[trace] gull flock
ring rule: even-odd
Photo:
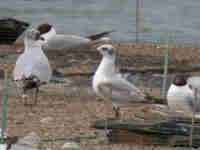
[[[143,103],[148,102],[148,93],[143,92],[137,87],[132,83],[130,82],[120,73],[115,65],[117,49],[111,44],[107,44],[112,40],[107,36],[114,31],[113,30],[91,35],[86,37],[75,35],[57,34],[53,26],[49,24],[42,24],[35,28],[31,28],[26,31],[24,40],[25,48],[24,52],[18,57],[13,73],[13,78],[17,85],[19,93],[22,97],[22,99],[27,99],[27,91],[34,91],[34,104],[37,104],[37,98],[40,86],[44,84],[48,84],[52,76],[52,72],[49,61],[47,57],[44,52],[50,50],[63,50],[74,47],[85,47],[83,46],[92,47],[90,45],[101,44],[96,50],[102,55],[102,59],[94,75],[92,83],[92,87],[97,96],[101,97],[106,101],[112,102],[114,111],[116,115],[119,114],[119,108],[118,104],[123,104],[127,105],[137,103]],[[170,110],[175,111],[181,111],[186,114],[192,116],[194,108],[197,114],[200,110],[200,102],[195,100],[195,90],[197,93],[197,98],[199,95],[200,81],[200,77],[190,77],[182,75],[177,75],[171,85],[168,91],[167,96],[167,100]],[[26,100],[24,104],[27,104]]]
[[[96,34],[91,35],[86,37],[75,35],[57,34],[53,26],[48,24],[41,24],[36,28],[32,28],[28,29],[25,33],[24,43],[25,47],[24,51],[17,59],[13,73],[13,79],[16,83],[17,87],[17,91],[22,98],[24,104],[29,105],[27,101],[29,97],[27,93],[30,91],[34,93],[32,98],[34,102],[30,105],[37,105],[37,99],[39,92],[39,88],[44,84],[48,84],[52,76],[52,71],[49,60],[45,54],[45,51],[54,50],[64,50],[69,48],[86,47],[90,48],[94,45],[99,45],[96,50],[102,55],[102,59],[93,77],[92,84],[92,88],[96,95],[102,98],[107,102],[112,103],[114,112],[116,117],[120,117],[120,106],[133,104],[140,103],[148,103],[148,93],[144,92],[126,79],[118,70],[115,64],[116,58],[117,49],[111,44],[111,39],[107,36],[114,31],[108,31]],[[167,100],[170,111],[181,111],[185,114],[191,116],[200,112],[200,104],[199,100],[200,92],[200,77],[190,77],[183,75],[178,74],[174,79],[167,93]]]

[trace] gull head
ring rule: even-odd
[[[100,46],[97,48],[97,52],[98,50],[103,56],[108,57],[114,57],[116,54],[116,48],[109,44],[105,44]]]
[[[52,25],[51,25],[47,23],[43,24],[40,24],[37,28],[38,31],[40,31],[40,40],[44,43],[45,43],[49,40],[53,38],[54,35],[55,37],[56,33],[56,32]]]
[[[185,86],[187,83],[188,75],[182,74],[178,74],[174,77],[173,82],[173,84],[177,86]]]
[[[40,36],[40,32],[37,30],[33,28],[32,28],[28,30],[27,30],[25,34],[25,38],[28,40],[32,41],[36,41],[39,40]]]

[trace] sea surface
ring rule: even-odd
[[[42,23],[49,23],[55,26],[57,32],[59,33],[87,35],[113,29],[117,31],[111,35],[114,41],[127,42],[135,42],[136,38],[136,0],[0,0],[0,17],[14,17],[31,23],[34,27]],[[180,44],[199,44],[200,34],[200,0],[144,0],[143,16],[144,32],[139,35],[140,41],[153,42],[172,42]]]

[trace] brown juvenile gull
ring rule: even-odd
[[[92,86],[96,94],[106,100],[114,102],[113,105],[113,109],[115,113],[115,117],[119,117],[119,106],[116,104],[127,104],[144,103],[148,101],[147,99],[147,95],[144,93],[138,88],[133,84],[128,81],[123,75],[116,71],[115,61],[116,57],[116,48],[109,44],[105,44],[101,46],[96,49],[101,53],[103,57],[99,66],[93,78]]]
[[[112,32],[113,32],[113,30],[87,36],[86,37],[82,36],[66,34],[57,34],[53,26],[48,24],[42,24],[37,27],[37,29],[40,31],[41,35],[40,39],[42,43],[44,50],[61,50],[73,48],[82,48],[86,47],[87,48],[94,45],[104,42],[110,42],[110,38],[106,37],[107,36]]]
[[[41,47],[41,43],[39,40],[40,36],[40,32],[38,30],[31,28],[25,33],[24,43],[25,45],[25,49],[23,53],[18,57],[13,73],[13,78],[16,82],[17,86],[19,89],[22,95],[22,97],[25,97],[27,91],[31,90],[35,90],[35,93],[34,104],[37,104],[37,97],[39,90],[40,85],[47,83],[50,81],[52,75],[52,71],[47,57],[45,55]],[[24,104],[27,104],[26,100]]]

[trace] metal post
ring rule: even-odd
[[[143,0],[136,0],[136,43],[138,43],[140,39],[140,33],[143,32],[144,27],[143,24],[143,17],[144,19],[143,15],[144,17],[143,12]]]
[[[165,98],[166,96],[166,89],[167,81],[168,67],[168,62],[169,48],[168,43],[167,41],[167,46],[165,50],[165,56],[164,69],[163,80],[162,93],[162,97]]]
[[[8,94],[8,71],[6,68],[4,71],[4,89],[2,101],[2,124],[1,139],[1,143],[4,143],[4,137],[6,130],[6,109]]]
[[[197,92],[198,94],[198,90],[195,86],[194,91],[194,104],[192,116],[192,122],[191,126],[190,135],[189,146],[192,147],[193,143],[193,130],[195,121],[195,117],[197,104],[198,99]]]

